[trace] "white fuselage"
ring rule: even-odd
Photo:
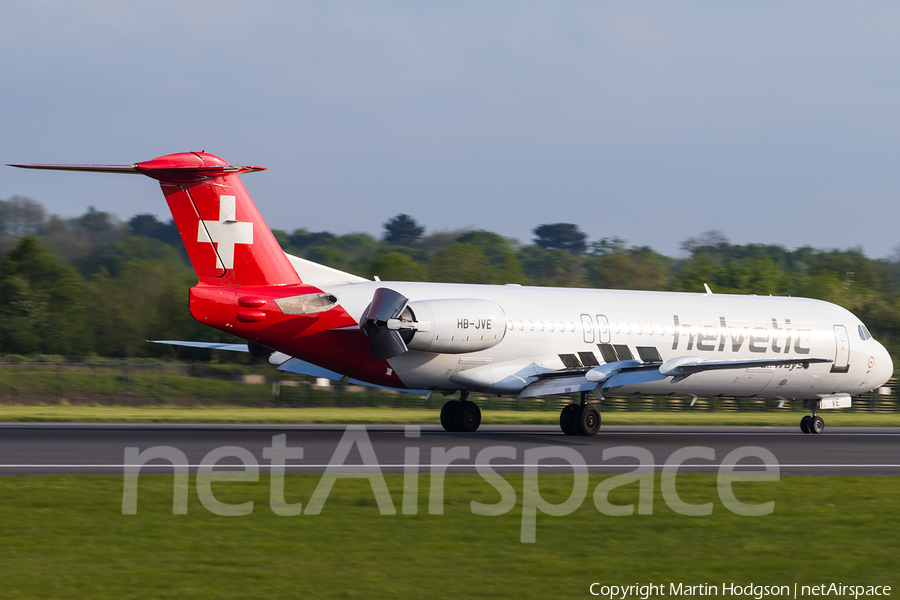
[[[615,394],[689,395],[801,399],[836,393],[857,395],[882,385],[892,376],[893,366],[887,350],[869,335],[858,318],[838,305],[805,298],[608,290],[391,282],[369,282],[324,286],[357,321],[378,287],[388,287],[408,297],[411,301],[474,299],[491,301],[503,309],[504,323],[489,323],[493,336],[501,329],[498,343],[487,349],[456,354],[409,351],[388,360],[391,367],[409,389],[462,389],[507,395],[517,395],[539,373],[610,362],[610,350],[649,362],[689,356],[714,360],[817,357],[831,359],[831,363],[719,370],[605,389]],[[462,311],[453,322],[457,336],[483,336],[486,324]]]

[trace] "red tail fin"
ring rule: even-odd
[[[186,247],[194,268],[202,283],[226,285],[262,285],[300,283],[299,278],[239,179],[239,173],[260,169],[251,167],[235,168],[216,156],[203,153],[185,153],[166,156],[135,165],[140,172],[159,180],[177,227]]]
[[[201,152],[173,154],[128,166],[102,165],[13,165],[28,168],[144,174],[159,181],[193,266],[201,282],[210,285],[237,285],[244,286],[300,283],[300,279],[268,227],[239,179],[241,173],[264,170],[260,167],[231,166],[217,156]]]

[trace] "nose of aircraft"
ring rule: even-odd
[[[877,384],[872,387],[879,387],[885,384],[893,375],[894,368],[891,356],[880,342],[876,342],[877,347],[870,360],[874,360],[874,364],[872,367],[874,372],[873,383]]]

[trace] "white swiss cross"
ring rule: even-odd
[[[217,257],[217,267],[223,267],[229,269],[234,267],[234,258],[235,244],[253,244],[253,222],[238,222],[235,216],[236,196],[221,195],[220,200],[219,221],[201,221],[198,228],[198,242],[216,243]]]

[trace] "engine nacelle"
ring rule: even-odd
[[[434,300],[408,302],[407,308],[399,318],[388,322],[388,328],[399,330],[409,349],[429,352],[454,354],[480,351],[496,345],[502,340],[506,332],[506,317],[501,307],[490,301],[478,299],[442,299]]]

